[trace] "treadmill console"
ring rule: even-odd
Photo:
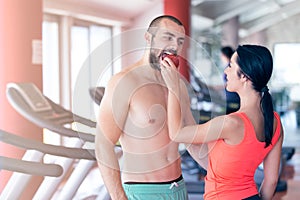
[[[23,98],[28,105],[36,112],[52,110],[51,106],[47,100],[36,86],[32,83],[9,83],[8,86],[9,87],[16,89]]]

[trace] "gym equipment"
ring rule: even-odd
[[[104,94],[105,90],[105,88],[103,87],[93,87],[89,89],[89,93],[91,97],[97,105],[100,105],[100,103]]]
[[[61,106],[55,103],[47,97],[42,94],[36,86],[32,83],[8,83],[7,86],[7,97],[11,105],[23,116],[30,121],[39,126],[47,129],[57,133],[63,136],[74,137],[79,138],[84,141],[94,142],[94,135],[87,133],[82,132],[75,130],[71,127],[66,124],[79,123],[91,128],[96,128],[96,122],[90,120],[77,115],[65,109]]]
[[[0,169],[17,172],[19,173],[13,173],[13,174],[8,183],[0,195],[0,199],[19,199],[21,194],[24,190],[26,185],[29,181],[32,175],[46,176],[53,177],[60,177],[63,173],[63,169],[60,165],[56,164],[49,164],[43,163],[43,155],[47,154],[75,159],[83,159],[94,160],[95,158],[93,150],[88,150],[80,148],[74,148],[58,146],[47,144],[15,135],[2,130],[0,130],[0,140],[5,143],[21,148],[26,149],[26,151],[22,159],[22,160],[11,158],[1,156],[0,161]],[[17,186],[18,190],[14,190]]]
[[[41,93],[41,91],[32,83],[9,83],[7,86],[7,97],[11,105],[24,117],[40,127],[45,128],[66,137],[70,138],[68,146],[75,148],[81,148],[94,145],[96,122],[90,120],[77,115],[65,109],[61,106],[55,103]],[[50,199],[54,194],[56,195],[55,199],[71,199],[76,193],[80,185],[90,170],[96,163],[95,159],[90,160],[86,160],[74,158],[58,157],[50,157],[53,159],[53,163],[59,164],[63,169],[63,174],[59,177],[55,178],[51,177],[46,177],[38,189],[33,198],[34,199]],[[69,178],[64,184],[64,188],[59,191],[59,194],[55,194],[58,190],[59,186],[66,177],[67,172],[73,169],[72,165],[76,165]],[[103,187],[103,191],[99,191],[99,195],[107,196],[107,191]],[[86,132],[78,130],[84,127]],[[89,151],[93,156],[93,151]]]

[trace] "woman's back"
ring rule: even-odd
[[[273,147],[273,145],[271,145],[265,148],[265,142],[257,138],[256,131],[251,121],[245,113],[234,113],[230,115],[235,115],[241,118],[244,129],[244,135],[242,140],[237,144],[228,144],[222,139],[209,143],[209,162],[208,171],[206,179],[205,192],[205,199],[215,198],[218,197],[222,199],[242,199],[257,194],[257,188],[254,179],[254,173],[258,166]],[[272,143],[272,144],[276,143],[280,135],[280,126],[276,127]],[[279,121],[279,116],[275,114],[277,120]],[[236,134],[233,130],[232,135]],[[258,120],[254,123],[260,122]]]

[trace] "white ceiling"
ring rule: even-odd
[[[196,27],[208,28],[217,26],[221,24],[232,17],[239,16],[240,28],[244,30],[247,34],[250,34],[264,29],[292,16],[300,13],[300,0],[191,0],[192,26],[196,18],[196,23],[203,25]],[[94,13],[99,14],[101,11],[101,16],[110,16],[111,19],[117,21],[122,21],[123,24],[129,23],[130,20],[138,16],[154,6],[158,3],[163,3],[163,0],[44,0],[45,7],[48,8],[67,7],[71,5],[77,7],[88,8]]]
[[[292,16],[300,13],[300,0],[235,0],[192,0],[192,12],[195,18],[203,18],[210,22],[210,26],[217,26],[221,24],[227,20],[233,17],[238,16],[240,27],[242,29],[248,34],[254,33],[260,31],[273,25]]]
[[[60,0],[62,1],[75,4],[91,7],[95,8],[99,8],[99,10],[103,10],[112,11],[115,15],[127,17],[125,18],[133,18],[137,16],[154,5],[157,1],[158,0]]]
[[[163,0],[43,0],[44,6],[44,11],[50,13],[71,15],[75,16],[79,13],[83,15],[79,18],[90,16],[95,16],[94,20],[101,21],[102,23],[106,23],[104,19],[108,19],[110,24],[116,24],[127,25],[133,19],[154,6],[159,3],[163,3]]]

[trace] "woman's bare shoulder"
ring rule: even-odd
[[[222,135],[225,140],[226,143],[233,144],[237,144],[242,140],[244,131],[244,124],[243,120],[240,115],[241,114],[235,113],[234,114],[224,115],[223,118],[224,124],[223,128]]]
[[[241,118],[239,113],[233,113],[228,115],[224,115],[220,118],[223,119],[224,123],[224,130],[227,132],[231,133],[233,131],[235,132],[239,130],[244,127],[243,124],[243,119]]]

